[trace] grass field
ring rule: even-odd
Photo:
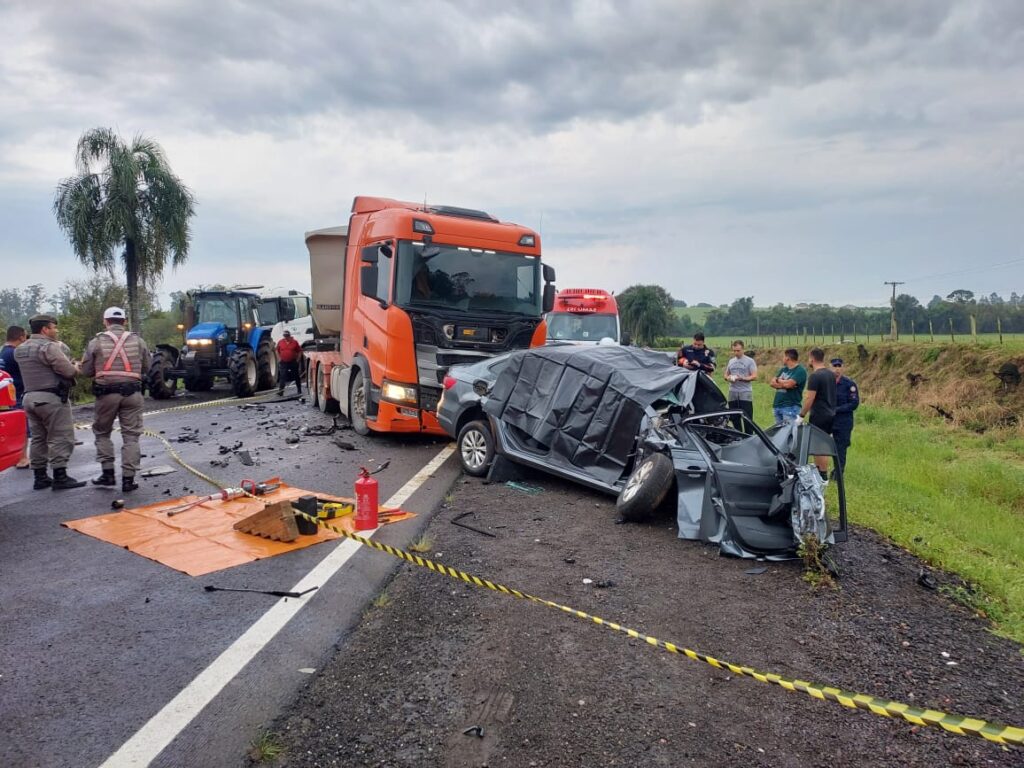
[[[989,616],[999,633],[1024,643],[1024,439],[978,435],[905,411],[863,405],[857,412],[857,421],[848,458],[847,491],[851,521],[874,529],[930,563],[965,578],[973,587],[946,590],[949,596]],[[755,414],[759,424],[770,425],[772,390],[762,383],[755,387]]]

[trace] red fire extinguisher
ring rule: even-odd
[[[356,505],[355,528],[360,531],[371,530],[378,527],[378,481],[372,477],[368,469],[364,467],[360,471],[359,476],[355,483]]]

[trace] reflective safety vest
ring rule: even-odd
[[[128,379],[141,380],[142,376],[140,369],[142,364],[140,343],[137,334],[126,331],[119,335],[108,330],[97,335],[98,346],[96,363],[95,382],[102,383],[106,381]],[[101,368],[99,364],[102,358],[104,361]]]

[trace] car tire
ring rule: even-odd
[[[674,468],[671,460],[663,454],[655,453],[644,459],[633,471],[619,495],[616,504],[616,509],[621,519],[629,521],[639,521],[649,518],[663,502],[674,481]]]
[[[356,368],[352,376],[349,398],[349,419],[354,431],[359,435],[364,436],[368,435],[370,431],[367,421],[367,412],[368,398],[364,375],[362,369]]]
[[[464,471],[468,474],[475,477],[481,477],[487,474],[494,457],[494,439],[488,424],[480,419],[466,423],[459,432],[457,439],[457,446],[461,463]]]

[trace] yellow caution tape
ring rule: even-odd
[[[338,534],[364,545],[443,575],[483,588],[552,608],[643,641],[656,648],[769,684],[793,691],[798,691],[818,699],[833,701],[845,707],[862,710],[886,717],[900,718],[915,725],[938,727],[957,735],[979,737],[998,744],[1024,746],[1024,728],[994,723],[979,719],[913,706],[895,701],[760,671],[710,656],[645,634],[562,604],[536,597],[526,593],[479,577],[335,527],[315,517],[296,511],[300,515]]]

